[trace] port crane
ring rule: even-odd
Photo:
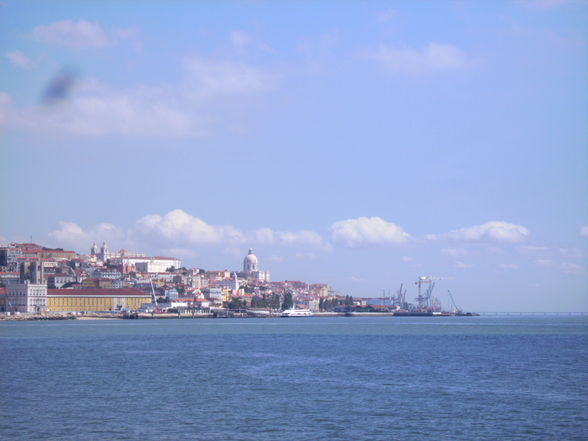
[[[443,277],[420,276],[414,284],[418,286],[417,307],[420,310],[427,309],[431,309],[436,310],[440,309],[440,302],[434,297],[432,297],[432,293],[434,289],[435,285],[435,280],[443,280]],[[425,288],[423,292],[423,287]]]
[[[462,312],[461,308],[459,308],[454,299],[452,294],[450,290],[448,290],[448,292],[452,305],[453,310],[451,310],[455,313],[460,313]]]
[[[401,284],[399,289],[396,293],[396,296],[392,297],[393,303],[393,305],[398,307],[402,309],[405,309],[407,305],[406,304],[406,289],[403,289],[403,284]]]
[[[154,305],[154,312],[158,312],[157,313],[161,312],[161,311],[158,305],[156,297],[152,279],[150,279],[152,301]]]

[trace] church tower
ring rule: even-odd
[[[107,247],[106,241],[104,241],[101,248],[100,253],[100,258],[102,261],[106,261],[109,257],[110,253],[109,252],[108,245]]]

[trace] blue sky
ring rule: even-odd
[[[447,305],[446,292],[450,288],[462,307],[475,310],[588,311],[588,49],[588,3],[580,0],[447,1],[422,1],[279,2],[275,1],[143,2],[51,2],[3,1],[0,5],[0,135],[2,203],[0,242],[29,240],[86,252],[93,241],[107,240],[111,247],[182,257],[186,265],[210,269],[239,268],[248,248],[253,247],[272,278],[328,283],[345,295],[374,296],[408,283],[410,296],[417,295],[412,283],[420,275],[438,276],[437,294]],[[43,99],[50,84],[62,75],[72,84],[50,104]]]

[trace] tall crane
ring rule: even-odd
[[[157,301],[153,284],[153,279],[150,279],[152,301],[154,305],[154,312],[160,312],[160,309],[158,304]]]
[[[414,284],[418,286],[417,307],[419,309],[425,309],[433,307],[439,310],[440,306],[438,299],[432,298],[432,293],[435,286],[435,280],[444,280],[444,277],[420,276]],[[425,290],[423,292],[423,286],[426,286]]]
[[[396,294],[397,295],[393,297],[393,304],[398,307],[404,309],[406,305],[406,289],[403,289],[403,284],[401,284],[399,289]]]
[[[456,303],[450,290],[448,290],[448,292],[450,299],[452,303],[453,312],[456,313],[461,313],[461,308],[458,307]]]

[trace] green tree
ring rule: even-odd
[[[246,307],[245,306],[244,302],[240,299],[236,297],[232,297],[230,302],[227,304],[228,309],[243,309]]]
[[[284,298],[282,305],[282,309],[284,310],[293,308],[294,304],[293,305],[293,300],[292,293],[288,291],[288,292],[285,293]]]
[[[270,297],[268,306],[273,309],[279,309],[280,307],[280,297],[278,294],[274,293],[270,296]]]

